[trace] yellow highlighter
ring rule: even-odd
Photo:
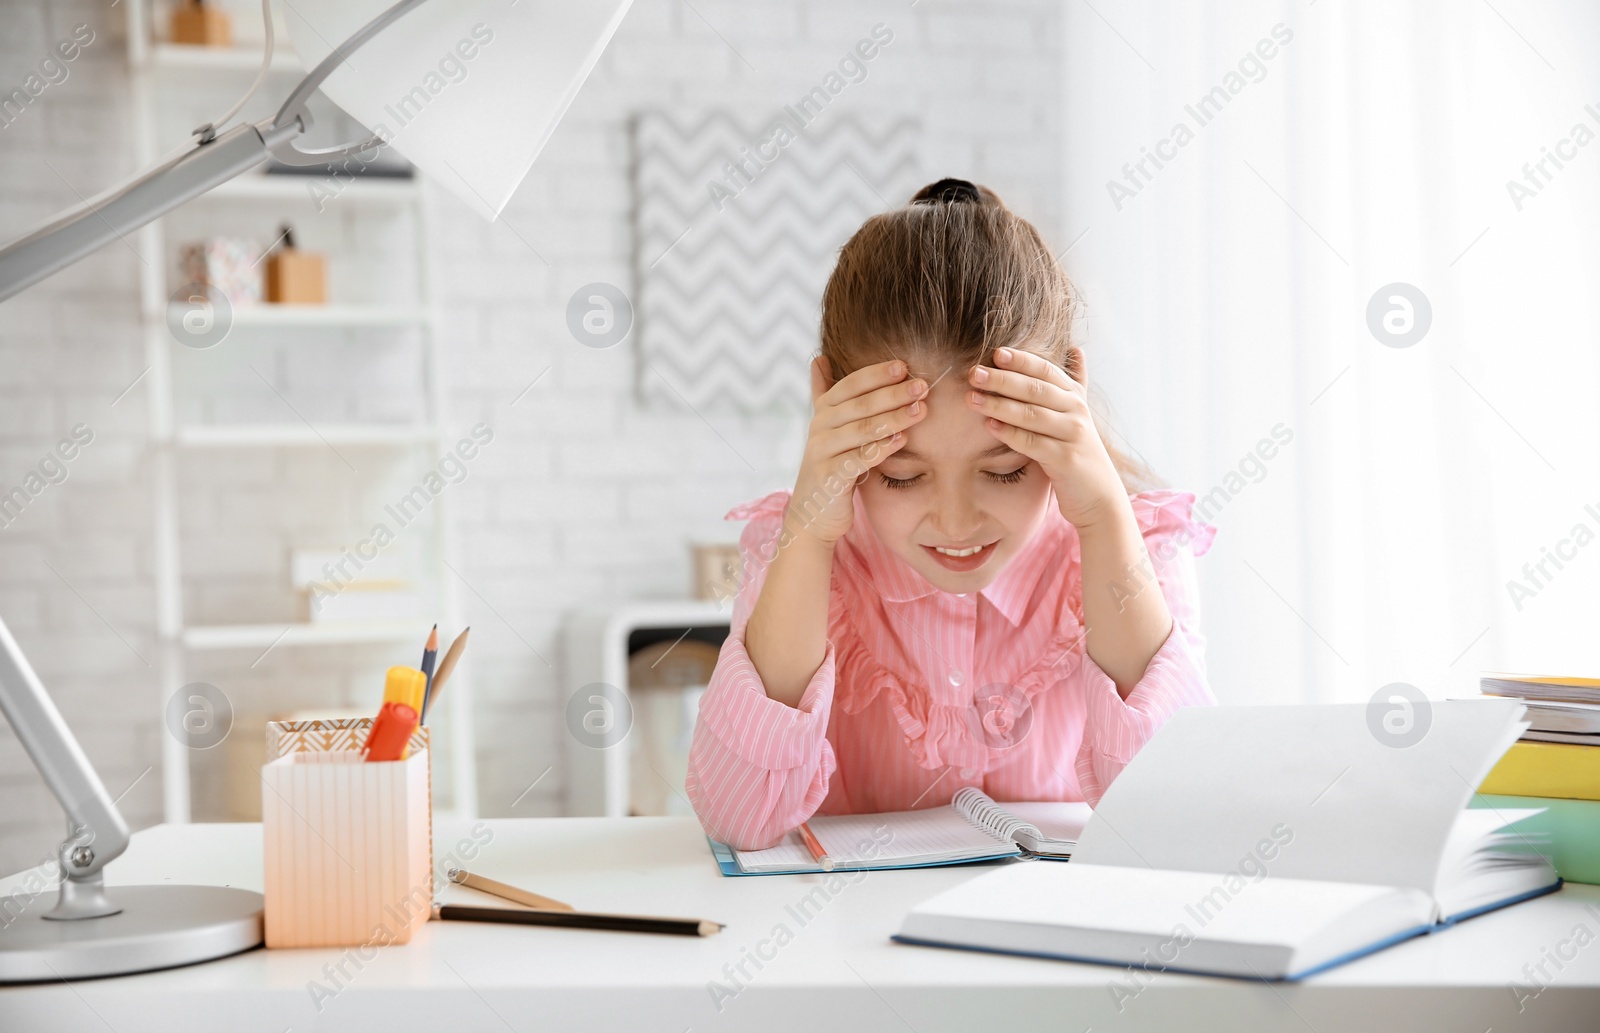
[[[427,679],[425,674],[419,669],[402,666],[389,667],[387,672],[383,703],[395,702],[410,707],[414,713],[420,713]],[[409,744],[401,753],[401,759],[406,759],[409,755]]]

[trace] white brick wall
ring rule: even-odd
[[[732,0],[640,0],[506,212],[504,224],[488,225],[440,193],[432,233],[455,426],[491,421],[497,436],[450,495],[462,546],[463,603],[472,625],[481,802],[486,815],[556,814],[563,786],[561,615],[568,607],[688,594],[690,541],[737,535],[720,517],[732,504],[791,483],[803,426],[797,419],[700,416],[639,408],[629,345],[598,351],[577,345],[564,325],[568,295],[591,280],[630,284],[627,116],[641,106],[735,103],[777,110],[817,82],[878,21],[896,35],[838,102],[850,108],[908,105],[925,116],[927,180],[957,174],[989,184],[1059,245],[1056,5],[1049,0],[743,3]],[[159,727],[153,661],[153,585],[143,386],[109,405],[144,367],[136,317],[137,259],[118,244],[0,306],[0,487],[13,485],[73,423],[88,422],[97,434],[64,483],[48,489],[0,539],[0,612],[23,644],[115,796],[139,779],[120,805],[135,828],[159,820]],[[414,475],[404,464],[374,472],[379,486],[357,490],[335,456],[310,450],[184,458],[185,604],[215,620],[259,617],[262,599],[281,596],[285,543],[343,540]],[[121,9],[35,0],[0,0],[0,87],[9,88],[72,25],[88,20],[98,34],[65,83],[49,89],[15,125],[0,131],[0,237],[75,200],[44,160],[87,194],[131,169]],[[238,705],[370,703],[373,672],[389,660],[380,648],[331,657],[325,651],[276,651],[253,670],[233,654],[195,659],[189,678],[227,684]],[[59,813],[8,730],[0,730],[0,871],[34,864],[60,833]],[[313,387],[327,372],[312,349],[259,368],[288,387]],[[405,391],[407,370],[384,355],[342,353],[364,376]],[[196,762],[196,813],[220,814],[219,758]],[[513,807],[512,803],[548,765],[557,768]],[[363,238],[330,222],[328,240]],[[238,406],[260,398],[241,377]],[[512,408],[511,402],[546,366],[551,370]]]

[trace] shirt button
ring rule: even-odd
[[[949,681],[952,686],[959,687],[964,683],[964,676],[960,670],[952,670],[948,676]]]
[[[971,779],[975,777],[977,773],[975,769],[969,768],[962,768],[960,774],[963,779]]]

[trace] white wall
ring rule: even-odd
[[[632,353],[626,345],[598,352],[575,344],[565,327],[566,300],[578,286],[597,280],[629,284],[627,116],[639,107],[734,103],[775,111],[817,82],[878,21],[896,34],[839,106],[909,105],[925,117],[925,180],[956,174],[989,184],[1061,248],[1056,184],[1060,181],[1057,5],[1047,1],[895,3],[640,0],[503,217],[490,226],[442,194],[433,226],[455,427],[490,421],[497,438],[451,495],[464,551],[462,596],[472,628],[481,805],[486,815],[556,814],[563,784],[561,616],[567,608],[689,593],[688,542],[738,531],[718,519],[733,503],[791,483],[802,427],[795,419],[741,419],[642,409],[635,401]],[[136,309],[137,257],[120,243],[0,306],[0,488],[18,483],[68,427],[88,422],[96,436],[62,483],[46,490],[0,538],[0,612],[30,655],[98,769],[135,828],[158,821],[160,736],[153,662],[153,587],[143,388],[110,405],[143,368]],[[75,24],[92,24],[97,42],[0,137],[0,236],[42,217],[130,171],[121,11],[101,5],[0,0],[0,88],[9,89]],[[351,491],[331,455],[243,453],[185,468],[184,552],[188,605],[216,615],[247,611],[281,567],[285,531],[261,526],[260,512],[332,511],[352,529],[363,526],[366,494]],[[190,670],[238,695],[241,710],[275,701],[364,703],[387,656],[380,649],[333,658],[311,651],[276,651],[255,670],[231,653]],[[59,836],[60,813],[7,729],[0,732],[0,871],[36,863]],[[214,759],[198,764],[197,812],[221,806]],[[375,392],[386,386],[381,363],[361,368]],[[717,434],[738,442],[754,473],[729,453]],[[513,399],[548,366],[550,371],[512,408]]]
[[[1587,3],[1346,2],[1113,0],[1067,7],[1063,61],[1069,159],[1062,198],[1071,234],[1085,233],[1066,265],[1090,295],[1092,356],[1141,449],[1172,481],[1202,494],[1234,482],[1211,518],[1220,530],[1202,565],[1210,681],[1221,703],[1363,703],[1400,681],[1437,700],[1475,694],[1482,671],[1584,672],[1600,663],[1595,549],[1582,548],[1600,526],[1600,420],[1592,401],[1600,376],[1596,318],[1600,153],[1593,140],[1598,9]],[[1423,291],[1432,314],[1425,337],[1400,347],[1369,325],[1369,304],[1389,312],[1395,282]],[[1239,92],[1215,117],[1200,121],[1188,109],[1233,75]],[[1134,175],[1131,197],[1123,167],[1159,150],[1168,160]],[[1532,584],[1522,569],[1560,551],[1566,557]],[[1269,434],[1280,424],[1294,439],[1274,454]],[[1572,160],[1524,171],[1558,149]]]

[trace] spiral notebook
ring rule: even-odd
[[[958,791],[949,806],[909,811],[815,817],[807,824],[835,864],[835,871],[921,867],[960,864],[1019,856],[1067,860],[1092,811],[1087,802],[1009,802],[1001,804],[970,785]],[[791,833],[775,847],[758,850],[737,850],[712,839],[713,852],[724,876],[790,874],[823,871],[797,833]]]

